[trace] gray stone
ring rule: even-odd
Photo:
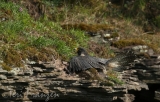
[[[9,72],[7,73],[12,75],[13,75],[13,76],[18,74],[19,71],[20,73],[20,68],[11,68],[13,69]]]
[[[5,70],[3,70],[0,66],[0,74],[6,74],[9,73]]]
[[[42,68],[37,67],[33,67],[33,71],[36,72],[43,72]]]
[[[4,75],[0,75],[0,80],[3,80],[8,78]]]

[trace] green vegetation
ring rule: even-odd
[[[112,71],[108,71],[107,74],[109,82],[111,82],[115,84],[121,85],[125,83],[124,82],[118,78],[118,74]]]
[[[160,28],[159,25],[160,24],[158,19],[160,14],[160,2],[157,0],[131,0],[133,1],[127,0],[109,0],[113,3],[110,5],[108,5],[107,10],[107,16],[113,17],[120,20],[125,19],[125,20],[127,19],[132,20],[130,21],[136,25],[143,26],[143,30],[148,33],[154,33],[158,31],[159,32],[158,28],[159,29]]]
[[[85,47],[86,46],[88,37],[86,37],[83,31],[71,29],[69,30],[63,30],[58,22],[52,22],[46,18],[36,20],[36,21],[32,18],[30,16],[27,11],[27,9],[20,5],[16,4],[12,2],[4,2],[4,1],[0,3],[0,7],[1,21],[0,26],[1,26],[0,30],[1,38],[0,36],[1,43],[0,41],[1,45],[0,49],[3,62],[3,63],[0,64],[2,65],[4,69],[9,70],[9,66],[11,67],[20,66],[18,67],[23,66],[22,60],[30,59],[31,60],[39,61],[39,60],[43,61],[47,61],[47,58],[51,60],[51,56],[54,56],[55,58],[60,57],[64,59],[65,60],[69,59],[74,53],[74,48],[81,46]],[[45,48],[48,47],[48,49]]]
[[[53,57],[68,61],[75,53],[73,49],[80,46],[86,48],[88,52],[93,55],[105,58],[112,57],[115,55],[108,45],[104,44],[97,43],[90,41],[89,36],[86,35],[86,32],[91,32],[95,33],[103,31],[113,32],[111,37],[115,37],[120,36],[121,40],[118,41],[111,44],[119,48],[132,45],[147,45],[155,50],[155,51],[160,52],[159,49],[160,44],[159,42],[160,38],[157,30],[160,26],[160,9],[157,9],[160,2],[156,0],[134,0],[134,2],[127,3],[126,0],[121,0],[117,3],[109,3],[110,0],[1,0],[0,7],[0,55],[1,65],[4,69],[9,70],[13,67],[23,67],[24,62],[28,59],[31,61],[47,61],[52,60]],[[124,83],[117,79],[117,75],[113,73],[107,73],[109,80],[103,84],[113,85],[111,84],[122,84]],[[143,33],[151,31],[158,34],[150,35]],[[91,78],[101,80],[98,76],[94,76]],[[94,75],[97,73],[92,70],[92,74]]]

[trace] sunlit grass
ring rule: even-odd
[[[58,53],[60,57],[64,60],[68,60],[69,58],[75,54],[74,49],[75,48],[79,46],[87,46],[87,40],[88,40],[83,31],[77,30],[66,30],[62,29],[59,23],[50,21],[48,18],[45,18],[34,21],[30,16],[27,11],[23,6],[10,2],[1,2],[0,5],[0,13],[4,14],[4,15],[8,15],[5,21],[1,21],[0,26],[1,26],[0,31],[1,36],[0,38],[3,42],[4,44],[0,47],[1,55],[2,60],[5,60],[5,63],[1,63],[4,67],[5,68],[10,69],[7,67],[14,65],[14,66],[23,64],[18,60],[23,59],[23,60],[27,59],[27,57],[32,60],[46,60],[48,54],[58,55],[56,54]],[[46,50],[41,50],[47,47],[51,49],[54,49],[53,53],[51,53]],[[13,55],[9,52],[10,50],[9,49],[14,52],[20,52],[15,55]],[[11,59],[15,61],[15,63],[11,60]],[[8,56],[7,58],[4,56]],[[10,13],[5,13],[8,12]]]

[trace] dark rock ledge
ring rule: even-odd
[[[81,102],[160,102],[160,73],[159,60],[157,55],[152,58],[147,60],[145,59],[140,62],[141,63],[136,63],[134,67],[128,69],[119,74],[120,78],[126,83],[122,85],[108,86],[102,85],[96,80],[92,81],[81,78],[77,75],[68,75],[64,70],[65,66],[60,60],[56,60],[52,62],[42,63],[28,64],[23,68],[13,68],[13,71],[8,72],[0,68],[0,102],[42,102],[46,101],[51,102],[55,101],[62,102],[74,102],[72,101]],[[150,62],[152,61],[153,63],[148,64],[147,61]]]

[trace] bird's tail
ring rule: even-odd
[[[132,50],[128,50],[128,51],[123,52],[117,55],[113,58],[108,61],[107,63],[107,67],[112,68],[112,70],[117,71],[123,71],[126,67],[127,66],[131,64],[132,63],[134,63],[134,61],[136,58],[136,56]]]

